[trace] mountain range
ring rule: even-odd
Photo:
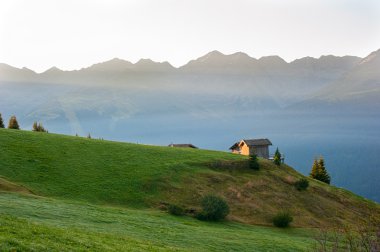
[[[0,64],[0,83],[2,90],[1,100],[7,100],[8,94],[16,95],[28,89],[32,94],[30,104],[26,103],[24,116],[36,119],[46,118],[45,107],[40,105],[56,103],[58,98],[61,104],[49,109],[55,113],[65,107],[76,106],[79,101],[74,101],[78,95],[99,102],[98,96],[112,96],[115,103],[112,115],[118,117],[133,113],[144,112],[164,106],[161,110],[168,111],[168,104],[183,112],[193,112],[193,110],[211,110],[216,113],[227,110],[241,111],[285,108],[302,104],[302,108],[309,106],[317,107],[326,102],[331,103],[364,101],[368,98],[376,101],[379,96],[380,54],[379,50],[362,59],[358,57],[350,56],[339,57],[330,55],[318,58],[306,57],[288,63],[278,56],[269,56],[255,59],[242,52],[226,55],[217,51],[213,51],[178,68],[174,67],[167,62],[155,62],[149,59],[141,59],[136,64],[117,58],[74,71],[65,71],[53,67],[42,73],[38,74],[27,68],[20,69],[4,64]],[[36,95],[30,88],[42,86],[47,95],[44,99],[38,95],[42,90],[36,88]],[[129,101],[128,112],[116,106]],[[98,104],[94,112],[99,114],[106,105]],[[197,104],[198,109],[188,104]],[[32,101],[34,96],[40,101]],[[2,102],[1,106],[7,106],[6,102]]]

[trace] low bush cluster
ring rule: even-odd
[[[184,211],[185,212],[183,208],[179,206],[174,204],[170,204],[168,207],[168,212],[173,215],[177,216],[181,216],[184,215]]]
[[[213,195],[208,195],[204,197],[203,197],[201,202],[202,210],[196,217],[200,220],[212,221],[216,221],[224,219],[229,213],[229,207],[226,201],[220,197]]]
[[[303,178],[301,178],[301,179],[295,182],[295,184],[294,184],[297,190],[302,191],[307,189],[309,185],[309,181],[307,179]]]
[[[293,217],[291,216],[289,212],[279,212],[273,219],[273,224],[277,227],[283,228],[288,227],[291,222],[293,221]]]

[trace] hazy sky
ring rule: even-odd
[[[40,72],[54,66],[67,70],[76,69],[116,57],[126,59],[134,62],[141,58],[150,58],[156,61],[168,61],[175,66],[179,66],[212,50],[218,50],[227,54],[239,51],[243,51],[256,58],[267,55],[279,55],[288,61],[305,56],[317,57],[328,54],[365,56],[371,52],[380,48],[380,0],[195,0],[126,0],[122,1],[102,0],[0,0],[0,61],[17,67],[27,67]]]

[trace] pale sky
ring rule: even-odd
[[[43,71],[53,66],[66,70],[78,69],[117,57],[135,62],[142,58],[150,58],[156,61],[168,61],[173,65],[178,67],[213,50],[218,50],[226,54],[242,51],[256,58],[269,55],[279,55],[287,61],[306,56],[318,57],[322,55],[334,54],[338,56],[353,55],[363,57],[380,48],[380,0],[374,0],[150,0],[0,0],[0,62],[9,64],[16,67],[27,67],[38,72]]]

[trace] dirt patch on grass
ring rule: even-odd
[[[9,181],[1,177],[0,178],[0,192],[2,191],[11,192],[15,192],[25,194],[33,194],[33,192],[23,186],[17,184]]]

